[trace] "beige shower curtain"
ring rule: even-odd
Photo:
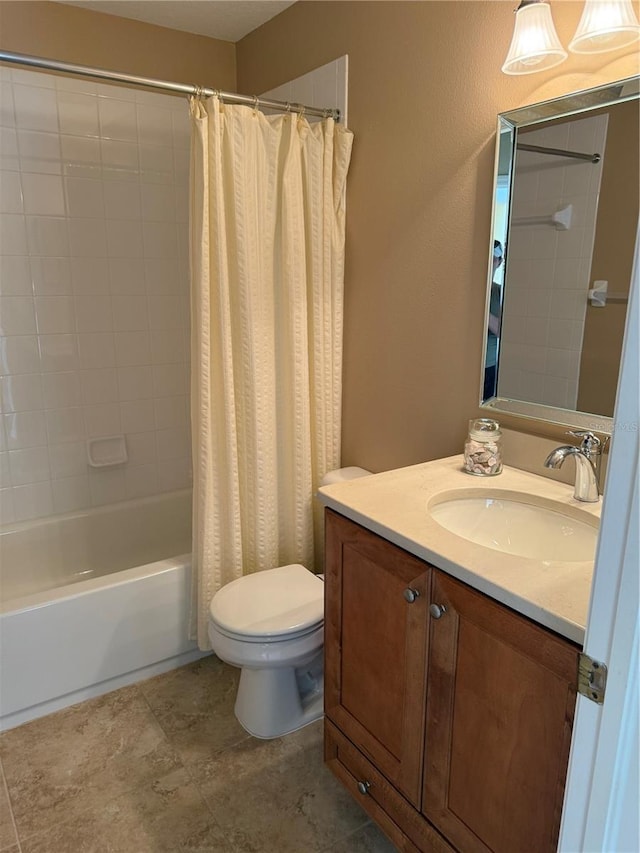
[[[330,119],[312,124],[294,113],[269,117],[250,107],[225,105],[217,98],[192,98],[191,207],[192,353],[191,395],[194,481],[193,585],[192,629],[201,649],[210,648],[207,632],[208,607],[213,594],[224,584],[246,573],[298,561],[312,568],[314,553],[313,494],[323,473],[340,464],[340,442],[344,240],[344,191],[353,134]]]

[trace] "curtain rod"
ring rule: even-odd
[[[0,50],[0,61],[18,64],[60,72],[96,78],[113,82],[117,82],[189,95],[203,95],[207,97],[217,95],[222,101],[272,109],[279,111],[301,113],[325,118],[330,117],[336,121],[340,121],[340,111],[335,108],[319,108],[281,101],[227,92],[215,89],[125,74],[94,67],[71,64],[45,58]]]
[[[599,153],[590,154],[541,146],[532,145],[521,143],[517,143],[517,149],[531,152],[561,156],[589,161],[594,164],[600,162],[601,156]]]

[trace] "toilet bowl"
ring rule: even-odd
[[[324,582],[301,565],[295,564],[268,570],[239,578],[222,588],[213,598],[210,607],[209,636],[213,650],[225,662],[242,668],[235,707],[236,717],[250,734],[263,738],[272,738],[291,732],[319,718],[323,710],[322,670]]]
[[[210,602],[208,632],[212,648],[220,659],[242,670],[235,705],[235,716],[249,734],[261,738],[274,738],[294,731],[320,718],[323,714],[323,643],[324,581],[300,564],[292,564],[243,576],[222,587]],[[322,481],[323,485],[370,474],[359,467],[330,472]]]

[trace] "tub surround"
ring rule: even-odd
[[[0,529],[0,613],[45,603],[58,595],[50,591],[74,584],[96,580],[100,582],[105,576],[187,553],[191,551],[191,490],[182,490],[166,494],[39,520],[6,525]]]
[[[430,517],[427,507],[429,502],[440,493],[450,490],[505,491],[524,493],[561,504],[570,511],[579,510],[599,520],[602,504],[584,504],[573,499],[573,487],[506,466],[500,476],[488,478],[473,477],[463,472],[461,454],[447,458],[373,475],[367,478],[323,487],[319,491],[319,498],[325,505],[519,613],[579,644],[583,644],[594,561],[574,562],[546,561],[515,556],[474,544],[446,530]]]
[[[23,67],[1,67],[2,88],[2,233],[0,299],[2,350],[0,354],[0,470],[0,524],[11,524],[163,493],[190,487],[189,382],[188,170],[189,166],[189,125],[186,99],[68,76],[44,74]],[[128,462],[96,467],[87,462],[87,442],[117,436],[125,440]]]

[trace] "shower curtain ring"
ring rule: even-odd
[[[254,113],[257,113],[258,111],[259,98],[256,94],[253,97],[253,109]]]

